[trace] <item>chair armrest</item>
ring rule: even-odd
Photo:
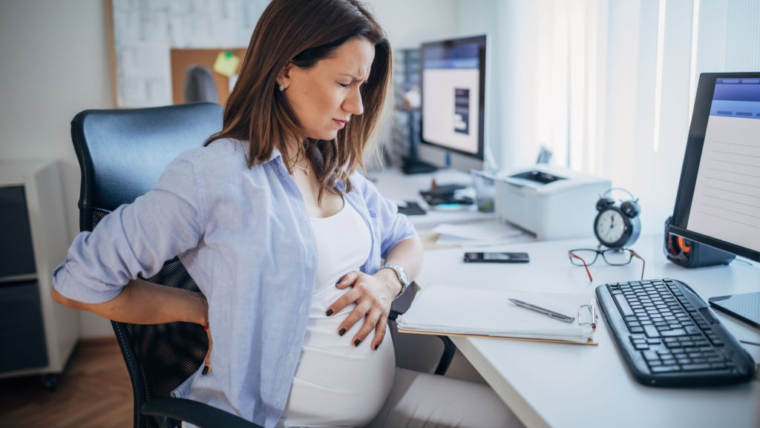
[[[156,417],[160,424],[162,423],[161,419],[169,418],[188,422],[203,428],[262,428],[262,427],[230,413],[212,406],[194,400],[175,398],[158,398],[143,403],[141,407],[141,412],[145,415]]]
[[[414,282],[412,282],[401,295],[394,300],[392,304],[388,319],[392,321],[396,321],[397,317],[405,313],[411,305],[416,295],[419,290],[419,286]]]

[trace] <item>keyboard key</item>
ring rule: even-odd
[[[666,365],[668,366],[664,366],[652,367],[650,370],[654,373],[660,373],[673,372],[680,371],[680,367],[676,365]]]
[[[613,297],[617,304],[621,312],[624,316],[629,316],[634,314],[632,310],[626,300],[619,295],[618,295],[613,296]]]
[[[642,352],[644,359],[648,361],[659,360],[659,356],[657,352],[653,351],[646,351]]]
[[[682,367],[684,371],[709,370],[711,365],[707,364],[686,364],[682,366]]]
[[[652,325],[646,325],[642,327],[647,336],[651,338],[660,337],[660,334],[656,328]]]
[[[683,336],[687,334],[685,330],[681,329],[675,329],[677,330],[673,330],[661,332],[661,336],[668,337]]]

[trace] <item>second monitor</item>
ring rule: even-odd
[[[480,160],[484,159],[486,71],[486,35],[423,43],[421,50],[421,142],[425,144]]]

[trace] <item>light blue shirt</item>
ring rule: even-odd
[[[279,152],[275,151],[270,160],[249,169],[246,164],[246,144],[233,140],[221,140],[183,153],[167,167],[156,187],[130,204],[119,207],[101,221],[93,232],[83,232],[76,237],[63,264],[54,271],[54,287],[65,297],[88,303],[100,303],[113,299],[132,278],[155,276],[165,261],[177,256],[209,301],[209,321],[214,343],[209,374],[202,377],[200,369],[173,392],[174,396],[193,399],[221,408],[266,427],[274,427],[283,412],[298,363],[316,277],[317,258],[315,241],[306,207],[296,183],[286,170]],[[343,196],[361,215],[372,232],[372,248],[361,271],[372,275],[380,268],[380,260],[400,241],[416,236],[414,228],[392,203],[380,195],[372,184],[356,172],[350,178],[355,190]]]

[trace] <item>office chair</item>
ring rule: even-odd
[[[81,170],[80,205],[80,231],[92,231],[101,219],[120,205],[130,203],[156,185],[164,169],[177,155],[188,149],[201,146],[208,136],[222,129],[222,107],[211,102],[164,107],[126,110],[88,110],[80,113],[71,121],[71,135]],[[170,393],[202,365],[208,347],[207,336],[201,326],[189,323],[172,323],[157,325],[140,325],[112,322],[132,383],[134,398],[134,428],[167,428],[176,426],[176,420],[184,420],[202,427],[255,428],[259,426],[234,415],[203,403],[182,399],[170,398]],[[178,259],[174,258],[166,263],[160,273],[146,280],[151,282],[200,292]]]
[[[82,175],[79,202],[81,231],[92,231],[101,219],[120,205],[130,203],[156,185],[166,166],[180,153],[190,148],[201,146],[208,137],[222,128],[222,107],[211,102],[162,107],[125,110],[86,110],[75,116],[71,123],[71,134]],[[253,428],[260,427],[237,416],[200,402],[170,397],[170,393],[198,369],[203,362],[208,347],[207,336],[200,325],[180,322],[156,325],[141,325],[112,322],[132,383],[134,396],[134,428],[174,428],[180,419],[205,428]],[[154,283],[201,292],[177,257],[165,263],[160,272],[147,280]],[[444,374],[456,348],[448,338],[443,337],[445,346],[444,353],[435,374]],[[389,318],[394,319],[408,308],[414,293],[410,291],[397,300]]]

